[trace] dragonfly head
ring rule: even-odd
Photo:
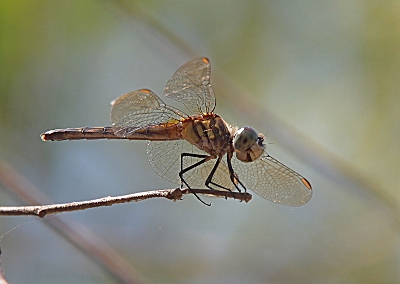
[[[236,157],[240,160],[244,162],[251,162],[255,160],[261,156],[264,151],[264,143],[263,145],[264,137],[262,134],[258,134],[253,128],[245,126],[241,128],[236,132],[233,140],[233,144],[235,149]]]

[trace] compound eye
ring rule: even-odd
[[[255,144],[258,138],[258,134],[257,133],[253,128],[249,127],[244,127],[242,128],[241,128],[237,131],[233,141],[234,146],[236,150],[241,151],[245,151],[247,150]]]

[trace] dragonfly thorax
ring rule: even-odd
[[[232,141],[232,134],[226,122],[219,116],[212,113],[202,115],[193,117],[189,117],[182,121],[182,138],[183,138],[193,145],[206,152],[215,158],[225,154],[231,149]]]
[[[264,151],[265,145],[263,144],[264,138],[262,134],[258,134],[253,128],[245,126],[241,128],[235,133],[233,143],[235,149],[236,157],[240,160],[244,162],[251,162],[257,159],[262,155]]]

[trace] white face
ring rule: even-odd
[[[235,150],[236,156],[238,159],[244,162],[251,162],[257,159],[264,151],[264,143],[263,145],[264,138],[261,134],[257,134],[257,133],[253,128],[249,127],[243,127],[238,130],[235,135],[233,142]]]

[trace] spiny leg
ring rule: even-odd
[[[212,158],[211,156],[198,154],[186,153],[182,153],[181,156],[181,171],[179,174],[181,180],[196,197],[203,203],[209,206],[212,205],[206,203],[198,197],[196,193],[193,192],[187,182],[184,180],[183,175],[186,172],[208,161]],[[210,186],[210,184],[220,188],[228,191],[232,193],[231,189],[223,186],[212,181],[214,175],[222,159],[222,156],[219,156],[213,168],[207,178],[205,182],[205,185],[212,190],[216,190],[214,188]],[[202,160],[184,169],[183,168],[183,158],[186,157],[190,157],[203,158]],[[231,176],[231,179],[233,183],[239,192],[240,192],[240,190],[237,186]],[[235,177],[238,182],[244,187],[242,183]],[[230,174],[234,172],[231,166]]]
[[[214,166],[206,180],[205,184],[208,188],[213,189],[215,189],[210,186],[210,184],[218,187],[221,188],[230,192],[232,192],[231,189],[225,187],[212,181],[214,175],[219,165],[222,158],[222,156],[219,156]]]
[[[238,183],[243,187],[245,192],[246,192],[246,188],[243,184],[239,179],[235,173],[232,166],[231,161],[233,155],[232,153],[228,153],[227,156],[227,163],[229,171],[230,177],[230,178],[236,189],[240,192],[241,192],[237,184]]]
[[[211,159],[211,156],[205,155],[196,154],[188,153],[182,153],[181,156],[181,171],[179,172],[179,176],[181,180],[181,182],[185,184],[188,189],[194,194],[199,201],[208,206],[211,206],[211,203],[209,204],[203,201],[191,188],[188,184],[183,177],[183,174],[188,171],[189,171],[198,166],[206,162]],[[183,168],[183,161],[184,157],[190,157],[203,158],[200,161],[184,169]]]
[[[219,156],[213,168],[207,178],[205,182],[205,185],[209,188],[213,190],[216,190],[210,186],[210,184],[231,192],[231,189],[223,186],[212,181],[212,179],[222,159],[222,156]],[[207,159],[204,161],[202,160],[197,163],[190,166],[181,171],[183,173],[188,171],[211,159],[211,156],[198,154],[184,153],[183,152],[182,156],[189,156],[191,157],[202,158]],[[182,157],[181,162],[181,170],[183,167],[183,157]],[[181,179],[185,184],[187,187],[187,184],[181,176]]]

